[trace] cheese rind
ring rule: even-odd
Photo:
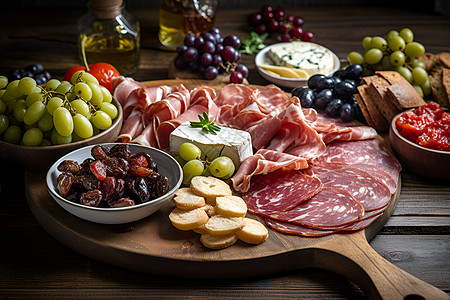
[[[299,69],[303,70],[311,76],[315,74],[330,74],[334,68],[334,58],[332,52],[323,46],[309,42],[292,42],[290,43],[283,43],[273,46],[267,53],[267,55],[275,66],[282,66]]]
[[[175,156],[179,154],[178,150],[181,145],[186,142],[190,142],[193,143],[199,147],[202,153],[202,159],[207,158],[208,162],[220,156],[228,156],[233,162],[236,169],[238,169],[242,161],[253,154],[253,152],[250,134],[245,131],[224,127],[215,135],[201,130],[201,128],[194,128],[190,126],[190,122],[185,122],[176,128],[170,135],[170,154]]]

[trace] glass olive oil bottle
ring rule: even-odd
[[[78,48],[80,59],[83,60],[83,50],[90,65],[99,62],[105,62],[114,66],[123,75],[130,74],[138,67],[140,58],[140,24],[136,17],[126,10],[123,0],[91,0],[88,5],[90,11],[79,19],[77,25],[79,35],[78,40]]]

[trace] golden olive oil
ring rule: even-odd
[[[79,37],[79,51],[80,59],[82,58],[81,43],[85,37],[84,45],[84,49],[88,63],[93,64],[99,62],[105,62],[112,65],[122,74],[128,74],[135,70],[139,63],[139,50],[134,39],[106,37],[101,37],[94,35],[87,37],[83,33]]]

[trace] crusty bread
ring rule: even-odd
[[[411,84],[405,80],[405,83],[398,83],[387,87],[386,96],[387,100],[393,102],[398,109],[398,113],[399,112],[404,109],[414,108],[427,104],[423,99],[417,92]]]
[[[205,225],[203,224],[204,225],[200,225],[200,226],[193,229],[193,231],[199,234],[206,234],[209,232],[206,229]]]
[[[211,176],[209,177],[199,176],[195,176],[191,181],[190,187],[193,193],[197,195],[204,196],[208,204],[215,205],[215,201],[216,197],[232,195],[231,189],[229,185],[223,181],[217,178]]]
[[[185,188],[181,188],[177,190],[173,199],[177,207],[179,208],[188,210],[202,207],[206,205],[206,202],[204,197],[196,195],[192,193],[190,188],[186,187]]]
[[[387,86],[390,84],[386,79],[381,76],[375,76],[370,76],[374,78],[372,79],[368,85],[367,92],[369,96],[373,101],[375,105],[380,112],[386,120],[391,120],[400,110],[396,108],[395,104],[392,102],[387,100],[386,95]]]
[[[431,74],[435,72],[435,71],[439,69],[439,65],[441,64],[439,57],[440,56],[430,53],[426,53],[419,57],[418,56],[418,60],[423,61],[421,62],[425,63],[426,69],[430,75]]]
[[[389,123],[384,117],[378,109],[374,103],[374,99],[370,97],[370,96],[368,92],[368,86],[366,85],[362,85],[357,87],[358,90],[362,100],[363,100],[367,109],[367,111],[373,121],[375,129],[384,131],[388,129],[389,127]]]
[[[442,83],[444,87],[446,93],[446,97],[445,99],[441,99],[441,106],[447,107],[450,108],[450,68],[443,68],[442,73]]]
[[[244,223],[243,218],[239,217],[228,218],[221,215],[214,215],[206,222],[205,227],[209,234],[216,235],[226,235],[235,232],[243,227]]]
[[[173,226],[181,230],[191,230],[200,226],[206,223],[209,219],[208,215],[202,208],[198,208],[190,210],[184,210],[179,208],[175,208],[169,215],[169,218]]]
[[[369,126],[374,127],[375,129],[375,124],[370,115],[365,104],[360,95],[361,94],[355,94],[354,96],[357,101],[363,115]]]
[[[204,246],[208,248],[217,250],[226,248],[236,243],[238,240],[237,236],[235,234],[221,235],[202,234],[200,238],[200,241]]]
[[[230,196],[217,197],[216,200],[216,209],[218,213],[226,217],[243,217],[246,215],[247,211],[247,206],[245,202],[242,198],[237,196],[229,195]]]
[[[442,106],[449,107],[449,99],[445,88],[443,82],[443,70],[440,71],[435,73],[429,77],[430,81],[431,88],[434,99],[437,102]]]
[[[237,237],[241,240],[247,243],[252,244],[259,244],[266,240],[268,237],[268,230],[263,224],[256,220],[248,218],[244,218],[244,224],[245,224],[243,228],[236,232]]]
[[[444,52],[439,54],[439,59],[443,66],[446,68],[450,69],[450,53],[448,52]]]
[[[216,206],[210,205],[211,204],[207,204],[203,206],[202,209],[204,209],[208,216],[210,217],[217,214]]]

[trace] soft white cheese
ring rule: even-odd
[[[226,156],[233,160],[237,171],[241,162],[246,158],[253,155],[251,137],[248,132],[236,129],[221,127],[221,130],[215,135],[201,130],[201,128],[194,128],[190,126],[190,122],[184,122],[170,134],[170,154],[175,156],[179,154],[178,150],[181,145],[186,142],[190,142],[193,143],[199,147],[202,153],[202,159],[207,158],[208,162],[220,156]]]
[[[334,60],[333,55],[330,50],[320,45],[309,42],[293,42],[289,43],[283,43],[274,46],[266,53],[274,65],[300,69],[306,71],[311,76],[315,74],[329,74],[334,68]]]

